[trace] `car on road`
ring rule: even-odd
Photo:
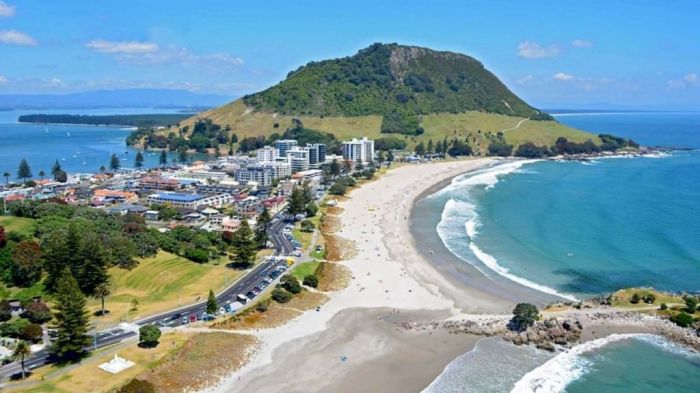
[[[247,296],[251,293],[249,291],[249,293],[245,295],[241,294],[237,295],[237,300],[243,304],[246,304],[249,300],[250,302],[250,296]]]
[[[192,323],[197,322],[198,319],[196,314],[191,314],[189,317],[189,322]]]
[[[182,319],[181,324],[185,325],[188,324],[189,320],[189,318],[185,316],[186,317],[182,317]]]
[[[252,290],[248,292],[247,292],[245,296],[249,299],[253,299],[257,294],[253,291]]]
[[[173,315],[170,319],[171,321],[175,321],[181,318],[182,318],[182,314],[181,313],[177,313]]]

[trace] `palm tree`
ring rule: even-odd
[[[95,290],[95,294],[94,296],[101,299],[101,315],[105,316],[105,297],[109,296],[111,292],[110,291],[109,284],[108,282],[104,282],[96,287]]]
[[[25,359],[31,354],[30,345],[25,341],[21,340],[16,342],[16,346],[12,355],[12,361],[19,361],[21,366],[21,371],[22,379],[26,378],[25,377]]]
[[[10,174],[11,173],[5,172],[3,174],[3,178],[4,176],[6,180],[6,184],[10,185],[9,184],[9,180]]]

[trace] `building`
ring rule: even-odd
[[[326,144],[309,144],[304,148],[308,151],[309,161],[309,168],[318,168],[325,162],[326,158]]]
[[[291,170],[294,174],[294,172],[304,171],[309,169],[310,162],[310,158],[309,149],[296,147],[287,151],[287,156],[289,160],[291,166]]]
[[[138,195],[135,193],[126,191],[105,189],[99,189],[94,191],[93,196],[93,203],[96,204],[119,203],[134,203],[138,201]]]
[[[278,149],[270,146],[266,146],[262,148],[257,150],[257,162],[271,162],[275,161],[278,157],[279,153]]]
[[[284,140],[279,140],[275,142],[275,147],[278,151],[278,156],[281,157],[287,157],[287,153],[289,150],[298,146],[298,142],[296,140],[288,139],[282,139]]]
[[[346,160],[365,163],[373,161],[374,153],[374,141],[364,137],[361,139],[354,138],[349,141],[344,141],[342,144],[343,158]]]
[[[250,165],[245,168],[240,169],[235,172],[236,180],[243,185],[246,185],[251,182],[254,182],[263,187],[267,187],[271,186],[275,172],[271,166],[267,166],[258,164],[256,165]]]
[[[165,193],[160,193],[152,194],[147,197],[147,203],[152,204],[159,205],[167,203],[177,207],[195,209],[199,206],[211,206],[220,207],[231,203],[232,199],[231,195],[226,193],[208,196],[205,196],[197,194],[188,194],[167,192]]]

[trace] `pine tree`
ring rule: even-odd
[[[44,283],[45,288],[48,293],[55,293],[57,290],[58,281],[66,266],[66,263],[71,257],[72,252],[68,247],[66,232],[61,230],[57,230],[49,233],[42,241],[43,257],[43,267],[47,274]]]
[[[22,159],[19,166],[18,170],[17,175],[18,178],[24,180],[31,178],[33,176],[32,173],[31,169],[26,159]]]
[[[434,146],[433,144],[433,140],[431,139],[429,139],[427,146],[427,153],[432,155]]]
[[[268,238],[268,234],[267,232],[270,225],[271,219],[268,208],[264,207],[262,212],[258,217],[255,230],[255,241],[260,248],[264,248],[267,242]]]
[[[181,147],[178,151],[179,155],[179,159],[180,163],[184,164],[186,163],[188,159],[187,148],[183,147]]]
[[[110,169],[110,170],[114,171],[118,170],[121,166],[120,160],[116,154],[112,154],[110,160],[110,165],[109,163]]]
[[[136,156],[134,166],[135,164],[135,168],[142,168],[144,164],[144,158],[141,152],[139,151]]]
[[[167,154],[165,150],[161,150],[161,153],[159,159],[159,163],[162,167],[163,166],[167,165],[168,161]]]
[[[91,296],[95,294],[96,288],[107,281],[108,277],[106,259],[99,239],[92,233],[87,233],[83,238],[76,253],[76,256],[73,268],[73,274],[76,279],[81,290],[86,295]]]
[[[218,311],[218,306],[216,298],[212,290],[210,290],[208,297],[206,308],[208,314],[214,314]]]
[[[245,266],[249,266],[253,263],[255,255],[255,241],[254,243],[253,235],[247,220],[243,220],[240,227],[233,233],[231,243],[234,249],[234,253],[235,262]]]
[[[52,175],[57,182],[57,178],[58,174],[62,171],[62,168],[58,160],[56,160],[52,167],[51,172]]]
[[[57,283],[57,290],[55,298],[54,315],[55,323],[53,325],[57,332],[55,340],[51,347],[51,351],[60,361],[65,362],[74,361],[79,359],[86,354],[86,347],[91,340],[87,334],[88,328],[88,312],[86,308],[86,301],[78,286],[77,282],[66,267],[63,272]]]
[[[300,187],[295,186],[292,190],[288,200],[288,204],[287,209],[290,214],[294,215],[303,213],[305,210],[306,202],[305,204],[306,199],[303,191]]]

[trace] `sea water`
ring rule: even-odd
[[[502,161],[488,168],[455,178],[450,185],[431,196],[431,203],[441,208],[441,218],[436,229],[446,247],[464,263],[470,263],[486,276],[572,300],[591,295],[609,293],[622,287],[647,286],[676,291],[700,291],[700,152],[692,149],[700,149],[700,113],[612,113],[608,114],[568,114],[557,117],[563,123],[595,133],[610,133],[631,138],[642,144],[689,148],[651,157],[599,159],[581,162],[525,161]],[[530,392],[697,392],[700,363],[697,357],[657,336],[639,335],[620,335],[586,343],[565,354],[560,354],[538,367],[531,367],[532,354],[521,352],[520,379],[513,384],[514,369],[507,369],[509,377],[496,385],[499,391]],[[471,384],[471,376],[481,374],[480,362],[465,362],[476,352],[453,362],[427,391],[438,392],[435,387],[450,381],[448,392],[483,392],[494,391]]]
[[[101,166],[109,167],[111,155],[115,154],[120,158],[122,167],[133,167],[137,150],[126,145],[126,138],[132,129],[127,127],[41,124],[18,123],[18,117],[24,114],[40,113],[98,115],[160,113],[177,113],[177,109],[131,108],[104,108],[100,109],[12,111],[0,111],[0,175],[6,172],[10,174],[10,179],[15,179],[20,160],[26,159],[32,170],[34,177],[38,178],[41,170],[48,174],[57,159],[64,170],[70,173],[96,173]],[[144,167],[154,167],[158,165],[160,153],[156,151],[144,153]],[[170,153],[169,161],[175,158],[175,153]]]

